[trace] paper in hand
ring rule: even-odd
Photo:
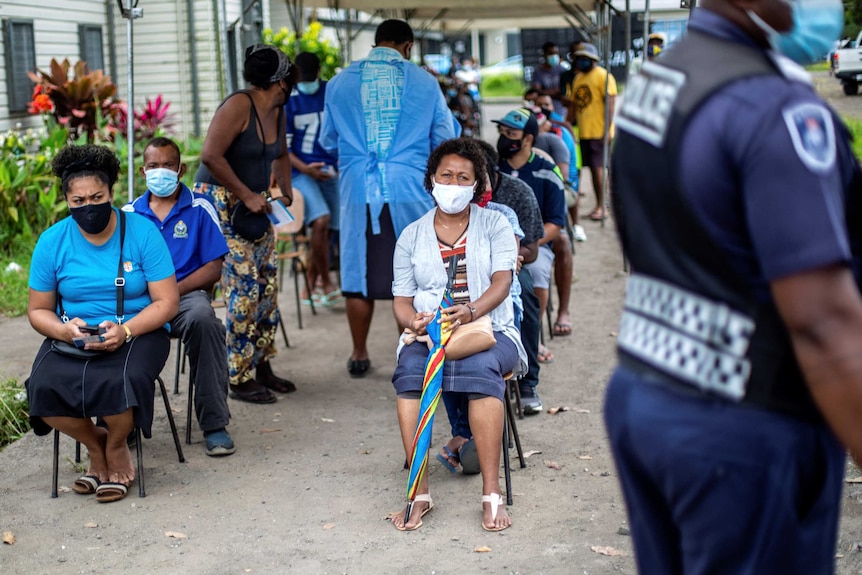
[[[279,200],[272,200],[270,203],[272,209],[268,216],[274,225],[278,226],[289,223],[294,221],[294,217]]]

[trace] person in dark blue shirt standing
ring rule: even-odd
[[[170,323],[172,332],[181,338],[189,358],[194,387],[195,412],[206,441],[206,454],[212,456],[225,456],[235,452],[235,445],[226,429],[230,419],[227,399],[229,378],[224,324],[216,316],[212,307],[211,293],[213,285],[220,280],[224,258],[229,249],[221,232],[215,207],[206,196],[194,193],[179,180],[185,171],[178,146],[169,138],[157,137],[147,143],[140,172],[146,179],[148,189],[143,195],[123,208],[126,212],[135,212],[147,218],[158,228],[167,245],[174,263],[180,296],[179,313]]]
[[[802,64],[826,52],[843,27],[843,6],[836,0],[702,0],[690,19],[687,36],[631,77],[617,119],[618,133],[613,155],[614,212],[622,245],[631,267],[618,341],[619,361],[606,392],[605,419],[628,510],[639,572],[668,574],[833,573],[846,446],[852,454],[862,453],[862,364],[858,361],[862,338],[862,300],[857,282],[862,230],[862,174],[842,122],[818,97]]]
[[[341,294],[329,275],[329,258],[330,230],[337,231],[339,202],[337,167],[337,158],[322,147],[319,142],[320,129],[323,120],[326,82],[319,79],[320,61],[316,54],[304,52],[297,55],[295,63],[300,73],[300,79],[285,106],[287,121],[286,131],[292,168],[292,184],[303,196],[305,203],[305,224],[311,227],[311,259],[308,269],[308,280],[313,289],[319,285],[321,293],[302,295],[304,300],[314,298],[316,304],[331,305],[341,300]]]

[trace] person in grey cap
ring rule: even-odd
[[[271,195],[289,206],[292,201],[291,166],[286,144],[284,106],[292,90],[295,79],[294,68],[286,55],[274,46],[258,44],[246,48],[243,77],[251,86],[227,97],[218,108],[211,122],[201,153],[201,165],[195,177],[194,191],[206,194],[216,206],[222,231],[229,246],[222,272],[222,285],[227,306],[227,348],[231,398],[252,403],[271,403],[277,400],[270,390],[286,393],[296,390],[294,384],[274,375],[269,360],[276,355],[275,338],[278,324],[276,239],[273,229],[265,215],[273,209],[268,201],[271,177],[276,179],[279,190]]]
[[[574,53],[575,67],[578,72],[572,84],[568,120],[573,124],[577,123],[582,161],[582,166],[589,167],[597,201],[596,206],[589,216],[591,220],[600,221],[605,218],[603,187],[604,181],[604,161],[606,102],[609,108],[608,118],[613,118],[617,88],[615,79],[606,69],[598,65],[598,52],[594,44],[584,43]],[[608,131],[608,142],[613,138],[613,125],[607,127]]]

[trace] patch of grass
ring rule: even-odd
[[[862,120],[846,117],[842,118],[853,136],[853,146],[854,152],[858,158],[862,161]]]
[[[12,317],[19,316],[26,312],[28,300],[28,282],[30,262],[36,239],[27,240],[17,240],[0,252],[0,314]],[[18,265],[12,269],[8,267],[13,263]]]
[[[806,70],[810,72],[827,72],[830,68],[830,64],[824,60],[820,62],[806,66]]]
[[[488,76],[482,79],[480,87],[480,92],[483,98],[504,97],[521,97],[525,91],[526,87],[520,75],[516,73],[501,73]]]
[[[0,450],[23,436],[30,428],[28,416],[29,407],[24,389],[14,378],[0,382]]]

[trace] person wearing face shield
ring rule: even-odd
[[[221,231],[216,208],[206,196],[192,191],[179,180],[185,173],[186,165],[182,163],[179,147],[172,139],[156,136],[145,145],[140,173],[146,180],[147,192],[123,208],[126,212],[139,214],[151,221],[160,232],[168,247],[175,268],[180,297],[178,314],[170,321],[171,333],[182,340],[194,380],[194,397],[195,413],[205,439],[207,456],[224,456],[232,454],[237,450],[226,428],[231,417],[227,404],[228,374],[225,326],[215,314],[212,305],[212,288],[220,280],[225,256],[230,251]]]
[[[842,2],[822,0],[702,0],[690,17],[687,36],[630,79],[617,119],[618,133],[613,154],[614,214],[622,246],[631,269],[617,342],[618,362],[607,389],[604,416],[629,515],[637,563],[640,573],[833,573],[846,450],[857,458],[862,451],[862,368],[857,360],[862,341],[862,302],[858,281],[862,227],[862,177],[846,128],[816,93],[803,67],[828,49],[844,27]]]

